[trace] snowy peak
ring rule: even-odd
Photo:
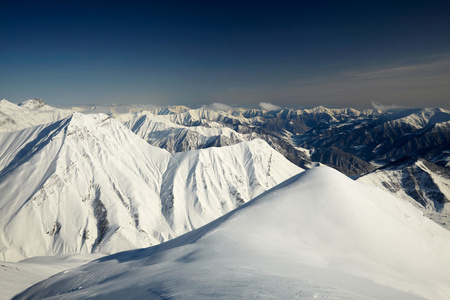
[[[0,101],[0,132],[10,132],[20,130],[25,128],[57,121],[62,119],[72,114],[72,110],[58,109],[47,105],[40,99],[34,99],[28,100],[18,105],[14,104],[4,99]]]
[[[245,203],[284,180],[302,171],[269,146],[266,142],[258,139],[249,142],[236,144],[232,146],[177,153],[172,156],[163,179],[161,198],[164,204],[163,212],[167,220],[178,234],[197,228],[204,224],[206,220],[211,221]],[[191,217],[200,214],[203,218],[195,219]]]
[[[46,105],[42,99],[30,99],[28,100],[23,102],[19,104],[19,106],[30,109],[40,109],[45,107],[43,106],[47,106]]]
[[[158,196],[162,176],[170,156],[167,151],[150,146],[123,126],[105,115],[85,115],[76,113],[62,121],[0,136],[12,143],[24,140],[22,144],[8,145],[2,142],[2,147],[18,150],[12,154],[9,165],[2,171],[0,184],[2,215],[1,227],[2,259],[15,259],[37,255],[48,255],[62,253],[89,252],[102,250],[106,252],[120,249],[147,246],[168,238],[171,233],[171,229],[160,220],[158,212],[153,210],[161,205]],[[26,227],[30,235],[35,237],[32,241],[20,233]],[[161,233],[157,238],[153,234],[153,230]],[[35,137],[29,143],[29,136]]]
[[[316,114],[320,113],[323,114],[327,114],[331,116],[340,118],[342,116],[353,116],[353,117],[373,115],[378,115],[382,114],[382,111],[373,109],[366,109],[361,111],[351,108],[327,108],[322,106],[318,106],[311,109],[308,109],[298,110],[299,113],[304,114]]]
[[[176,114],[185,112],[190,110],[191,109],[187,107],[182,105],[180,105],[176,106],[160,107],[150,110],[153,114],[159,115]]]
[[[192,153],[188,152],[173,157],[165,150],[151,146],[117,121],[104,114],[93,115],[75,114],[55,123],[28,128],[21,131],[0,134],[0,149],[2,156],[0,175],[1,212],[0,225],[0,260],[14,260],[39,255],[51,255],[65,253],[85,253],[96,252],[109,253],[158,244],[209,222],[302,170],[292,164],[260,140],[249,146],[235,145],[233,149],[213,148]],[[36,238],[32,239],[20,233],[25,229]],[[273,157],[274,164],[270,164],[267,156]],[[211,165],[220,161],[220,167]],[[222,174],[219,179],[214,172]]]
[[[0,177],[3,177],[8,172],[12,171],[23,163],[28,161],[53,140],[53,138],[58,136],[62,132],[64,132],[66,128],[70,123],[71,117],[69,117],[60,121],[53,123],[49,126],[41,125],[41,126],[29,128],[24,130],[12,133],[11,134],[7,133],[0,134],[0,152],[2,159],[0,162]]]
[[[2,109],[7,108],[12,109],[10,108],[15,108],[17,105],[5,99],[1,99],[3,100],[0,100],[0,108]]]
[[[444,109],[436,108],[424,108],[422,109],[412,109],[394,113],[385,117],[388,121],[393,123],[393,125],[405,125],[420,129],[428,126],[432,126],[436,124],[448,122],[450,121],[450,111]]]

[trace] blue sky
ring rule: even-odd
[[[259,102],[268,102],[287,107],[306,107],[317,106],[366,108],[373,102],[406,107],[450,107],[450,3],[446,1],[286,1],[125,1],[4,1],[0,2],[0,96],[16,103],[31,98],[40,98],[53,105],[130,103],[199,105],[217,102],[255,108]]]

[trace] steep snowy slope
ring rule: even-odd
[[[363,176],[357,179],[359,182],[368,183],[379,187],[386,191],[391,193],[398,197],[416,202],[418,207],[422,210],[424,214],[445,228],[450,229],[450,171],[445,167],[439,166],[425,159],[413,159],[411,158],[398,161]]]
[[[118,122],[105,115],[85,115],[76,113],[70,117],[54,123],[30,128],[17,132],[0,134],[0,217],[0,260],[14,260],[39,255],[49,255],[63,253],[87,253],[94,252],[109,253],[152,245],[165,241],[194,228],[201,226],[220,216],[253,197],[301,171],[261,140],[222,149],[213,148],[172,157],[167,151],[151,146]],[[186,202],[185,195],[189,195],[190,202]],[[215,171],[222,174],[216,179]]]
[[[105,115],[84,115],[76,113],[70,117],[49,125],[26,129],[20,132],[0,135],[1,153],[6,146],[11,151],[1,155],[8,160],[0,172],[0,206],[1,210],[0,229],[0,251],[2,260],[14,260],[39,255],[49,255],[61,253],[87,253],[95,251],[108,252],[146,246],[159,242],[171,236],[171,229],[160,214],[161,206],[159,195],[162,177],[170,157],[167,151],[150,146],[118,123]]]
[[[161,188],[161,197],[163,205],[163,213],[177,236],[199,227],[219,217],[241,205],[288,178],[303,170],[288,161],[280,154],[268,146],[266,142],[257,139],[250,142],[240,143],[232,146],[199,150],[173,154],[163,178],[163,184]]]
[[[0,101],[0,132],[9,132],[23,129],[29,127],[52,122],[62,119],[72,114],[72,110],[59,109],[46,105],[41,99],[31,99],[17,105],[4,99]]]
[[[334,147],[358,157],[363,160],[383,165],[407,156],[414,156],[428,159],[435,163],[434,158],[442,152],[450,148],[450,111],[443,109],[412,109],[365,119],[349,119],[345,122],[318,126],[299,136],[295,139],[295,144],[308,149],[313,148],[317,151]]]
[[[314,299],[428,299],[448,299],[450,295],[450,260],[447,252],[450,247],[450,233],[426,218],[416,209],[409,204],[378,189],[356,183],[336,171],[326,167],[319,167],[307,171],[290,179],[238,209],[203,227],[166,243],[150,248],[119,253],[52,277],[30,288],[14,299],[41,299],[52,296],[61,299],[83,299],[91,296],[100,299],[203,299],[208,298],[239,299],[266,298],[289,299],[297,298]]]

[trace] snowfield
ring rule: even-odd
[[[22,291],[31,286],[55,274],[71,268],[78,267],[104,255],[99,254],[86,254],[82,255],[69,255],[59,256],[35,257],[18,262],[6,262],[0,261],[0,299],[10,299]]]
[[[450,232],[424,217],[421,212],[405,201],[398,199],[379,189],[358,183],[328,167],[317,167],[295,176],[244,205],[205,226],[165,243],[149,248],[124,252],[102,258],[83,266],[60,273],[28,289],[13,299],[145,299],[238,299],[295,299],[450,299],[450,259],[448,253],[450,246]]]

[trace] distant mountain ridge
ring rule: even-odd
[[[282,109],[274,111],[237,108],[225,111],[207,107],[193,109],[183,106],[151,107],[130,106],[128,110],[125,106],[93,108],[89,112],[103,110],[150,144],[173,153],[206,148],[227,146],[257,138],[264,140],[273,148],[299,167],[306,169],[318,163],[328,165],[353,178],[373,177],[390,166],[389,172],[396,171],[412,181],[408,184],[406,179],[400,179],[404,183],[399,185],[397,177],[388,176],[381,180],[367,180],[370,184],[375,184],[382,188],[395,185],[401,192],[385,189],[399,196],[415,200],[426,214],[450,230],[450,218],[447,213],[449,196],[446,185],[440,183],[440,175],[432,176],[433,171],[426,171],[427,175],[417,176],[417,172],[411,176],[407,165],[398,162],[409,158],[426,161],[449,172],[450,164],[450,114],[449,110],[428,108],[385,111],[371,109],[359,111],[351,108],[341,109],[329,109],[321,106],[311,109]],[[436,206],[425,204],[443,202],[444,208],[436,210]],[[24,108],[8,102],[9,110]],[[420,184],[422,177],[427,184]],[[55,114],[51,118],[56,119],[59,117]],[[2,124],[10,124],[7,120]]]
[[[407,166],[391,163],[409,157],[425,160],[450,172],[450,111],[443,109],[408,109],[400,111],[386,112],[377,110],[333,109],[319,107],[312,109],[282,109],[278,111],[251,110],[239,109],[224,111],[210,110],[206,108],[184,111],[172,110],[165,111],[163,115],[157,115],[159,111],[150,111],[139,114],[139,118],[134,114],[117,116],[124,124],[151,144],[176,152],[191,149],[226,145],[255,138],[263,139],[292,162],[303,168],[309,168],[316,163],[326,164],[349,176],[358,177],[371,176],[372,172],[389,165],[394,169],[407,174],[407,170],[401,171]],[[436,176],[428,176],[428,184],[419,184],[416,189],[423,189],[421,193],[412,192],[407,183],[403,184],[366,180],[381,187],[391,184],[410,191],[400,194],[391,190],[394,194],[407,196],[416,200],[422,207],[424,213],[442,225],[450,229],[450,218],[448,210],[450,195],[445,184],[437,184],[433,181]],[[420,193],[429,195],[426,201],[441,201],[446,208],[436,210],[435,206],[425,204]],[[145,118],[146,124],[164,122],[164,129],[160,129],[155,125],[139,127],[138,131],[134,125]],[[207,135],[205,130],[201,136],[199,127],[209,130]],[[223,133],[224,129],[232,129],[235,133]]]

